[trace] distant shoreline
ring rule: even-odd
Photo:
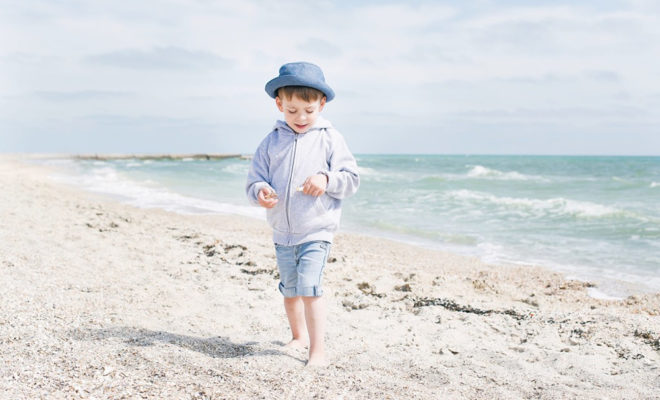
[[[186,154],[168,153],[111,153],[107,154],[99,153],[89,153],[85,154],[69,153],[10,152],[2,153],[1,151],[0,154],[10,157],[13,156],[18,156],[22,158],[45,158],[56,159],[61,158],[91,160],[113,160],[136,159],[152,160],[161,159],[177,160],[186,158],[211,160],[212,159],[225,159],[232,158],[251,159],[254,154],[232,153],[190,153]],[[660,155],[630,155],[624,154],[620,155],[612,154],[475,154],[445,153],[361,153],[357,152],[355,156],[418,156],[422,157],[427,156],[437,156],[463,158],[468,157],[517,157],[562,158],[652,158],[650,159],[660,158]]]
[[[102,161],[113,160],[140,159],[138,160],[159,160],[163,159],[168,160],[198,159],[209,160],[216,160],[234,158],[252,158],[248,155],[236,154],[203,154],[199,153],[197,154],[91,154],[69,155],[70,158],[85,160],[98,160]]]

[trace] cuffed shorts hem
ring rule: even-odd
[[[289,298],[301,296],[306,297],[318,297],[322,296],[323,292],[322,288],[318,286],[307,287],[297,288],[295,287],[285,288],[281,282],[278,287],[283,296]]]

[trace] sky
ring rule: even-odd
[[[0,0],[0,152],[84,153],[251,153],[281,116],[264,89],[265,83],[277,75],[280,65],[293,61],[308,61],[320,65],[337,96],[322,112],[343,135],[354,153],[527,154],[660,155],[660,2],[643,0],[611,1],[316,1],[282,0],[278,1],[144,0],[134,2],[73,0]]]

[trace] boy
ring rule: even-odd
[[[274,128],[261,143],[255,153],[247,179],[246,192],[251,203],[267,208],[267,219],[272,228],[280,277],[279,289],[284,297],[284,305],[293,338],[286,346],[301,348],[309,346],[308,366],[325,364],[324,340],[325,326],[325,305],[322,299],[321,281],[334,233],[339,225],[342,199],[354,194],[360,185],[357,165],[342,136],[320,114],[326,103],[334,98],[334,92],[326,83],[321,69],[312,63],[296,62],[282,65],[278,76],[267,83],[265,90],[275,101],[278,108],[284,115],[284,121],[277,121]]]

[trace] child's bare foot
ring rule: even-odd
[[[309,344],[309,342],[301,339],[293,339],[283,347],[290,349],[303,350],[307,348]]]
[[[313,354],[315,355],[310,355],[309,359],[306,365],[306,367],[323,367],[327,365],[326,358],[325,360],[325,355],[321,354]]]

